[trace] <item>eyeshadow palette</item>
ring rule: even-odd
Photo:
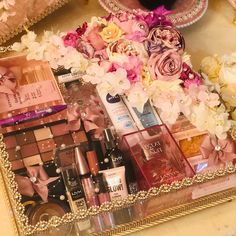
[[[87,141],[87,139],[84,131],[80,130],[71,132],[68,128],[68,124],[64,121],[60,121],[49,124],[19,131],[17,132],[8,133],[4,135],[4,140],[9,157],[12,164],[12,169],[15,170],[21,169],[25,167],[44,163],[50,161],[54,159],[54,154],[56,149],[60,148],[62,149],[66,147],[71,145],[83,143]]]
[[[25,56],[18,56],[14,57],[4,58],[0,59],[0,77],[2,78],[2,82],[0,85],[0,121],[1,133],[4,133],[18,130],[18,125],[21,123],[25,123],[33,120],[37,120],[43,117],[46,117],[64,110],[67,107],[62,94],[50,67],[47,62],[31,60],[27,60]],[[27,127],[32,127],[32,123],[31,125]]]

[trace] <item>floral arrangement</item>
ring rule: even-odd
[[[174,124],[181,112],[200,130],[206,130],[220,138],[225,139],[232,124],[226,107],[222,104],[218,93],[209,89],[209,85],[202,78],[199,74],[193,71],[189,55],[184,52],[185,44],[183,37],[166,17],[169,11],[160,7],[151,12],[135,11],[131,13],[123,12],[105,17],[92,17],[91,22],[86,22],[76,30],[66,33],[45,32],[40,40],[35,33],[30,31],[23,36],[20,43],[16,43],[11,47],[17,51],[26,52],[28,59],[47,60],[54,69],[62,66],[67,69],[81,73],[84,82],[95,84],[99,89],[104,90],[113,95],[126,95],[131,105],[142,111],[145,103],[149,99],[158,110],[163,121],[169,125]]]
[[[233,54],[228,54],[221,57],[217,55],[205,57],[202,61],[200,70],[203,77],[208,85],[210,90],[216,92],[220,97],[221,103],[225,105],[226,109],[229,113],[232,120],[236,122],[236,82],[235,84],[236,76],[236,53],[231,53]]]
[[[15,4],[15,0],[0,0],[0,22],[7,22],[8,17],[13,16],[17,13],[13,11],[12,12],[12,8]]]

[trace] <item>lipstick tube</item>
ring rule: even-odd
[[[95,190],[99,200],[99,204],[101,205],[104,203],[109,202],[111,201],[110,196],[106,189],[106,187],[104,181],[103,174],[99,173],[99,174],[93,177],[95,184]],[[114,213],[108,212],[107,213],[103,213],[102,216],[103,220],[105,224],[106,228],[114,228],[115,226],[115,220],[113,214]]]
[[[82,185],[84,190],[87,203],[88,207],[97,206],[99,206],[99,202],[98,198],[95,193],[95,187],[92,178],[91,178],[89,169],[87,163],[83,154],[79,148],[80,147],[76,147],[75,150],[75,160],[77,168],[78,173],[80,177]],[[103,222],[100,216],[98,216],[100,215],[92,217],[92,218],[95,231],[98,232],[104,230],[104,227]]]

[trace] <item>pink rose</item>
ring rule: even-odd
[[[81,53],[87,58],[92,58],[94,55],[94,49],[91,44],[81,39],[78,39],[77,42],[76,49]]]
[[[149,30],[148,25],[143,21],[137,21],[132,24],[132,26],[131,31],[126,34],[128,35],[124,36],[128,39],[140,42],[144,41],[144,39],[148,36]]]
[[[106,47],[106,43],[104,42],[102,38],[99,34],[99,33],[101,30],[99,26],[94,27],[89,33],[88,31],[87,38],[87,39],[93,47],[97,50],[101,50]]]
[[[149,59],[148,62],[148,68],[152,79],[155,80],[159,79],[160,80],[164,80],[168,81],[172,80],[179,79],[182,71],[182,60],[180,55],[174,50],[169,50],[161,54],[153,53]]]
[[[154,28],[150,31],[146,42],[146,47],[150,54],[154,52],[156,53],[159,52],[161,53],[166,50],[173,49],[179,52],[179,53],[183,53],[185,46],[185,42],[183,36],[175,28],[166,26],[159,26],[161,27]]]
[[[79,37],[77,33],[75,32],[69,32],[68,34],[63,37],[64,45],[66,46],[70,46],[75,48],[76,46],[76,42]]]
[[[135,56],[139,55],[139,54],[136,49],[131,43],[129,40],[121,39],[113,43],[108,46],[108,52],[109,50],[112,54],[114,53],[123,54],[129,56]]]

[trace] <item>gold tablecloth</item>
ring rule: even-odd
[[[200,60],[205,56],[211,54],[220,54],[236,51],[236,25],[233,25],[234,12],[232,8],[226,0],[210,0],[209,7],[205,16],[200,21],[185,29],[181,30],[186,40],[187,50],[192,56],[192,61],[195,68],[199,67]],[[189,235],[193,236],[197,235],[206,236],[236,236],[236,226],[235,222],[236,214],[236,200],[205,210],[156,226],[134,234],[132,235],[139,236],[157,235],[162,236],[185,236]],[[106,13],[100,6],[96,0],[72,0],[69,4],[58,10],[44,20],[31,28],[36,31],[40,35],[44,30],[65,31],[76,28],[81,22],[88,20],[91,16],[96,15],[100,16]],[[17,235],[16,226],[7,196],[1,174],[0,177],[0,236],[13,236]],[[18,36],[11,42],[18,40]]]

